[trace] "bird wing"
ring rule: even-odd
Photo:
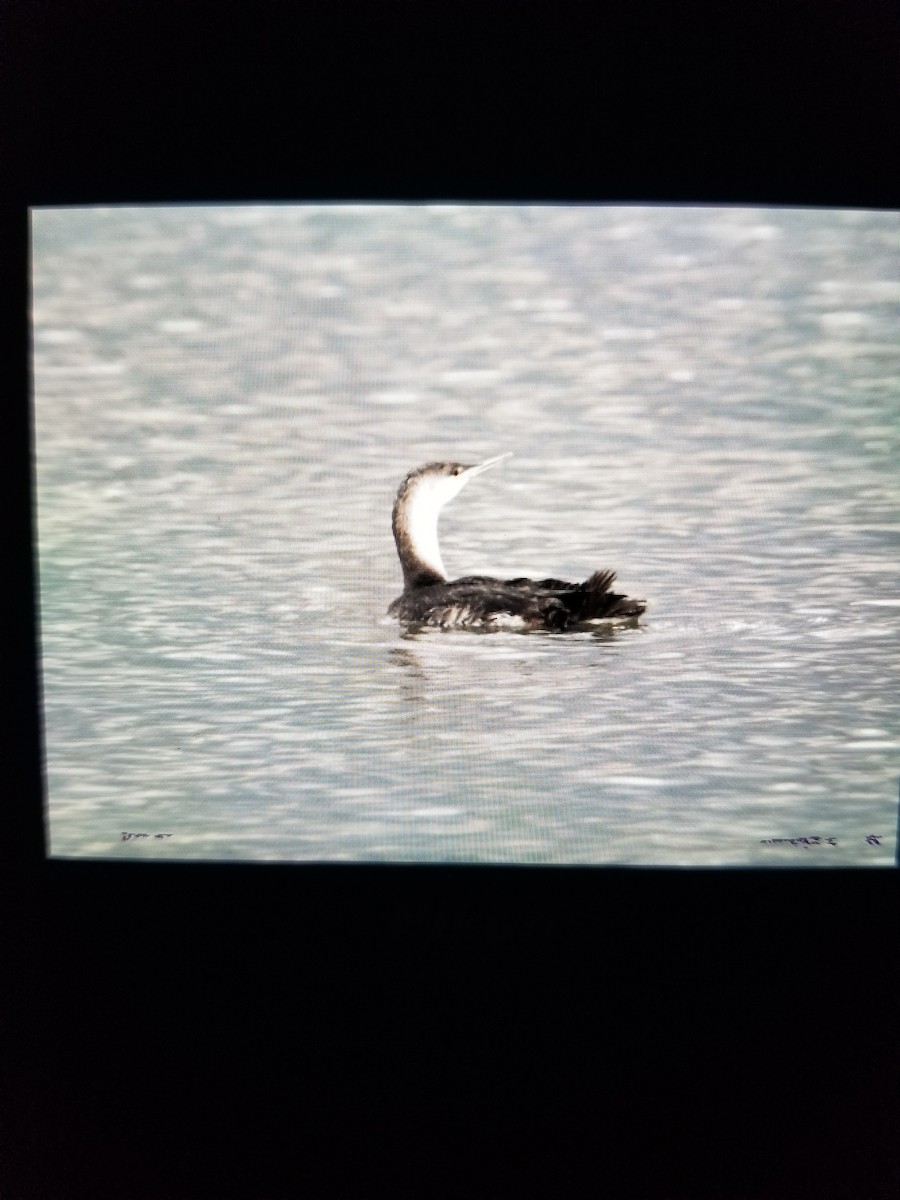
[[[459,625],[480,625],[486,627],[510,626],[564,628],[570,618],[559,596],[540,588],[520,586],[520,581],[503,581],[488,577],[470,576],[434,588],[434,602],[428,606],[427,623],[447,627]],[[427,600],[428,589],[423,589],[417,598],[419,602]]]

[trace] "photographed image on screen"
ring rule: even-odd
[[[584,205],[318,205],[39,208],[31,210],[33,464],[47,854],[68,859],[718,867],[892,866],[896,861],[900,734],[896,664],[900,647],[897,526],[900,450],[896,212],[862,210]]]

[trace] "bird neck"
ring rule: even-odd
[[[441,557],[438,538],[438,522],[441,506],[435,503],[433,497],[421,491],[414,490],[397,498],[393,511],[392,523],[395,541],[402,568],[405,588],[422,587],[447,581],[447,575]]]

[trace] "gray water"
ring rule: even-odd
[[[53,856],[538,863],[828,865],[894,861],[898,786],[898,216],[890,214],[799,211],[444,208],[46,210],[34,213],[35,428],[49,839]],[[472,483],[442,517],[442,550],[449,572],[580,578],[612,566],[621,590],[650,602],[638,627],[603,627],[565,635],[426,631],[410,637],[384,616],[401,583],[389,525],[395,488],[408,469],[437,458],[473,462],[508,451],[515,457]]]

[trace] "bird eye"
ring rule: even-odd
[[[452,469],[452,475],[457,476],[460,474],[461,467],[455,465]]]

